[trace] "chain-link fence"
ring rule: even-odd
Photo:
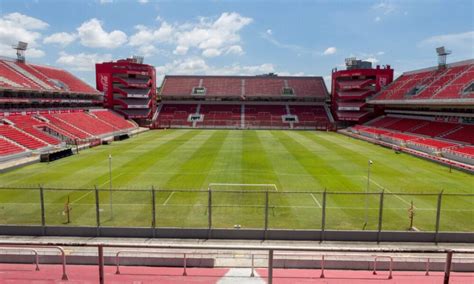
[[[17,188],[0,187],[0,225],[87,226],[110,227],[185,228],[207,228],[218,229],[222,228],[263,229],[350,230],[401,231],[417,231],[436,232],[443,231],[474,232],[474,194],[434,193],[397,193],[385,191],[365,193],[321,191],[221,190],[165,190],[152,188],[146,189],[113,189],[85,188],[81,189],[63,188],[50,188],[36,186]]]

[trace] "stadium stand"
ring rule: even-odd
[[[119,130],[124,130],[136,127],[132,123],[123,119],[123,117],[116,114],[111,111],[107,110],[92,110],[90,114],[114,127],[114,129]]]
[[[1,135],[29,149],[34,150],[48,146],[46,143],[38,139],[33,137],[18,129],[12,126],[6,125],[0,125],[0,135]]]
[[[332,117],[324,106],[328,94],[323,81],[321,77],[292,77],[270,74],[262,76],[165,76],[160,93],[161,104],[158,109],[157,121],[154,126],[159,128],[170,127],[225,128],[262,128],[285,129],[295,128],[314,129],[319,128],[326,129],[330,127]]]
[[[26,150],[17,145],[13,143],[6,140],[2,137],[0,137],[0,156],[6,156],[23,152]]]
[[[474,60],[467,60],[440,67],[434,67],[413,71],[403,73],[400,77],[376,95],[369,99],[369,103],[382,105],[393,104],[417,104],[421,103],[451,105],[467,99],[474,98],[474,90],[468,88],[474,81]]]

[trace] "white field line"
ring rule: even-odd
[[[168,197],[164,202],[162,205],[166,206],[169,201],[175,192],[174,191],[170,193]]]
[[[93,192],[95,190],[92,190],[84,194],[78,198],[72,201],[71,204],[74,204],[81,200]],[[112,180],[113,180],[118,177],[124,174],[125,173],[122,173],[117,175],[113,177],[112,176]],[[107,181],[98,186],[99,187],[100,187],[109,183],[111,181]]]
[[[194,204],[175,204],[169,205],[159,204],[156,206],[164,206],[187,207],[197,207],[201,206],[204,207],[208,207],[208,205],[203,203],[196,203]],[[313,205],[299,205],[295,206],[287,205],[280,206],[269,206],[275,208],[294,208],[309,209],[313,209],[316,207]],[[213,205],[213,207],[246,207],[250,208],[259,206],[264,208],[264,205],[246,205],[224,204],[217,205]],[[150,203],[114,203],[114,205],[121,206],[150,206]],[[326,209],[344,209],[363,210],[367,209],[364,207],[347,207],[331,206],[327,206]],[[39,205],[39,203],[28,203],[0,203],[0,208],[2,208],[2,205],[11,205],[15,206],[20,205]],[[442,209],[442,211],[467,212],[473,212],[474,209]],[[407,207],[384,207],[384,209],[401,210],[406,211]],[[416,210],[423,211],[436,211],[436,208],[416,208]],[[85,205],[95,206],[95,203],[84,203],[80,205]],[[379,207],[370,207],[369,210],[379,210]],[[60,203],[43,203],[46,205],[57,205]]]
[[[312,192],[311,194],[310,194],[315,203],[317,204],[319,208],[323,208],[322,207],[320,203],[314,195]]]
[[[371,177],[370,182],[374,184],[380,188],[390,193],[397,198],[408,205],[411,205],[411,203],[407,201],[407,200],[403,198],[398,195],[394,194],[388,189],[384,187],[378,183],[376,182],[375,182]],[[412,207],[415,209],[417,209],[417,207],[415,206]],[[367,178],[367,176],[363,176],[365,177],[366,180]]]
[[[241,187],[271,187],[275,189],[275,191],[278,191],[278,189],[276,185],[274,184],[247,184],[229,183],[210,183],[207,188],[212,190],[213,185],[214,186],[222,186]]]

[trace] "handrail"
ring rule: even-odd
[[[192,245],[188,244],[184,245],[180,244],[142,244],[112,243],[93,242],[95,243],[79,242],[52,242],[38,243],[30,241],[24,242],[4,242],[0,241],[0,246],[9,247],[27,247],[56,248],[61,252],[63,263],[63,280],[67,280],[65,255],[64,250],[61,246],[88,247],[94,247],[98,248],[99,262],[99,275],[100,283],[105,283],[104,277],[103,248],[137,248],[148,249],[152,248],[161,249],[185,249],[208,250],[229,250],[252,251],[263,251],[268,252],[268,283],[271,284],[273,279],[273,260],[275,251],[302,251],[326,253],[330,252],[351,253],[349,252],[360,253],[427,253],[431,254],[438,253],[443,253],[447,255],[446,265],[444,273],[444,283],[449,283],[451,264],[453,253],[466,254],[474,254],[474,249],[449,249],[431,248],[433,249],[423,248],[411,249],[380,247],[371,248],[349,247],[313,247],[273,246],[214,245]],[[393,257],[384,255],[377,255],[374,259],[374,267],[373,274],[376,274],[376,266],[378,258],[386,258],[390,259],[390,270],[389,279],[392,279]],[[184,270],[188,264],[184,260]],[[185,254],[183,258],[187,258]]]
[[[177,255],[182,254],[183,256],[183,276],[187,276],[187,257],[188,253],[183,253],[163,252],[154,252],[146,251],[128,250],[121,250],[116,253],[115,258],[116,270],[115,274],[120,274],[120,254],[127,253],[146,254],[154,253],[165,254],[172,254],[174,255],[179,254]]]
[[[391,256],[387,256],[379,255],[374,257],[373,275],[375,275],[377,274],[376,270],[377,260],[381,258],[388,258],[390,260],[389,267],[389,274],[388,279],[392,279],[392,274],[393,258]]]
[[[66,271],[66,255],[64,249],[60,246],[55,245],[51,244],[37,244],[31,243],[27,244],[11,243],[0,243],[0,247],[5,247],[26,248],[53,248],[59,250],[61,255],[62,263],[62,280],[68,280],[68,277]]]
[[[25,248],[17,247],[19,248],[15,248],[15,250],[25,250],[33,252],[35,257],[34,256],[35,262],[34,260],[35,267],[35,271],[39,271],[39,258],[38,251],[34,249],[30,248]],[[13,248],[6,247],[4,248],[0,248],[0,250],[13,250]]]

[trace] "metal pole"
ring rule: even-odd
[[[325,278],[324,269],[325,271],[325,257],[323,254],[321,257],[321,262],[320,267],[321,265],[321,271],[320,278]]]
[[[100,284],[104,284],[105,283],[104,276],[104,262],[103,251],[103,247],[102,245],[98,245],[98,256],[99,274],[99,282]]]
[[[40,197],[41,213],[41,218],[42,234],[45,235],[45,227],[46,223],[45,216],[44,196],[43,188],[40,184],[39,186]]]
[[[208,193],[208,238],[212,237],[211,236],[212,224],[212,192],[211,188],[209,188]]]
[[[320,242],[324,241],[325,230],[326,214],[326,204],[327,190],[325,189],[323,193],[323,197],[322,212],[321,229],[321,237]]]
[[[368,208],[369,204],[368,195],[370,187],[370,170],[372,162],[371,160],[368,161],[367,174],[367,184],[366,188],[365,205],[365,221],[363,229],[365,230],[366,227],[368,223]]]
[[[377,243],[381,242],[380,241],[380,236],[382,228],[383,217],[383,213],[384,197],[384,190],[382,190],[382,192],[380,194],[379,212],[378,228],[377,237]]]
[[[255,276],[254,271],[254,255],[252,252],[251,257],[251,273],[250,277],[254,277]]]
[[[186,253],[184,253],[183,258],[183,274],[181,275],[186,276],[187,276],[187,258]]]
[[[113,205],[112,186],[112,157],[109,153],[109,189],[110,207],[111,218],[112,220],[114,216],[113,211]]]
[[[444,284],[449,284],[452,261],[452,257],[453,253],[451,250],[448,250],[447,252],[445,268],[444,279]]]
[[[268,214],[269,198],[269,194],[268,189],[265,193],[265,213],[264,219],[265,217],[264,224],[264,239],[267,239],[268,221]]]
[[[152,221],[153,237],[155,237],[156,221],[156,206],[155,193],[155,189],[153,185],[151,190],[152,196]]]
[[[269,250],[268,261],[268,284],[272,284],[273,282],[273,249],[271,249]]]
[[[99,230],[101,222],[100,221],[100,215],[99,198],[99,194],[97,186],[94,186],[95,191],[95,195],[96,211],[96,218],[97,232],[99,236]]]
[[[443,191],[441,191],[438,196],[437,209],[436,216],[435,233],[435,241],[436,245],[438,243],[438,239],[440,223],[441,208]]]

